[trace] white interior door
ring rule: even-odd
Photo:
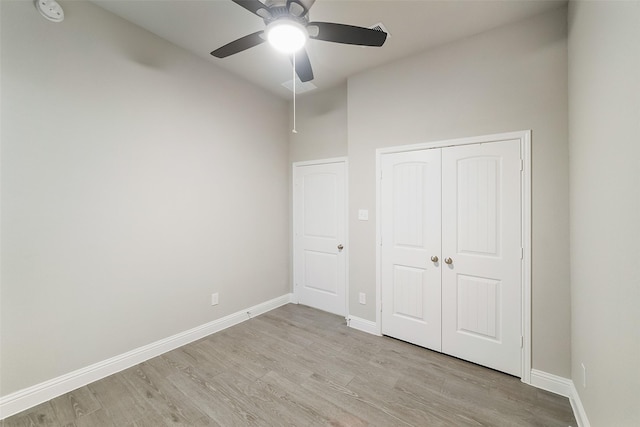
[[[346,272],[347,250],[345,241],[346,233],[346,163],[342,161],[330,163],[294,165],[294,192],[293,197],[294,219],[294,290],[299,303],[340,315],[346,315]]]
[[[442,253],[444,260],[442,268],[442,299],[443,303],[442,346],[446,353],[515,375],[521,376],[521,291],[521,261],[522,257],[520,175],[520,146],[516,140],[446,148],[442,154],[442,200],[443,204],[442,225],[443,238]]]
[[[381,160],[383,173],[381,185],[383,203],[381,211],[382,265],[382,333],[391,336],[439,351],[441,340],[441,280],[440,265],[436,257],[440,258],[441,242],[440,193],[441,187],[440,149],[383,155]]]
[[[429,149],[381,155],[380,231],[381,235],[381,327],[384,334],[518,376],[522,374],[521,362],[522,330],[522,283],[521,166],[519,141],[503,141]],[[436,263],[430,257],[439,257]]]

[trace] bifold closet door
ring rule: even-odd
[[[442,152],[442,255],[445,261],[442,266],[442,349],[448,354],[518,376],[521,372],[521,265],[522,251],[520,177],[520,147],[517,141],[505,141],[446,148]]]
[[[381,184],[382,198],[381,220],[382,256],[382,333],[394,337],[436,350],[440,350],[441,334],[441,279],[439,258],[441,245],[440,190],[441,186],[440,149],[383,155],[381,160],[383,173]]]

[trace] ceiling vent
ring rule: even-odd
[[[307,82],[301,82],[298,78],[296,81],[296,94],[300,94],[311,91],[318,88],[314,84],[309,81]],[[289,80],[281,84],[290,91],[293,92],[293,80]]]
[[[390,38],[391,36],[390,32],[387,29],[384,25],[384,24],[380,22],[369,27],[367,28],[372,29],[378,31],[383,32],[387,34],[387,38]]]

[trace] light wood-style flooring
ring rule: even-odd
[[[4,420],[3,427],[24,426],[208,426],[317,426],[577,426],[568,399],[523,384],[517,378],[386,337],[376,337],[347,327],[344,318],[303,306],[290,304],[282,307],[71,392]]]

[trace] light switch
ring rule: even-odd
[[[366,305],[366,294],[362,292],[360,292],[359,295],[359,303],[365,305]]]
[[[368,210],[364,209],[360,209],[358,212],[358,219],[362,221],[368,221],[369,217],[368,212]]]

